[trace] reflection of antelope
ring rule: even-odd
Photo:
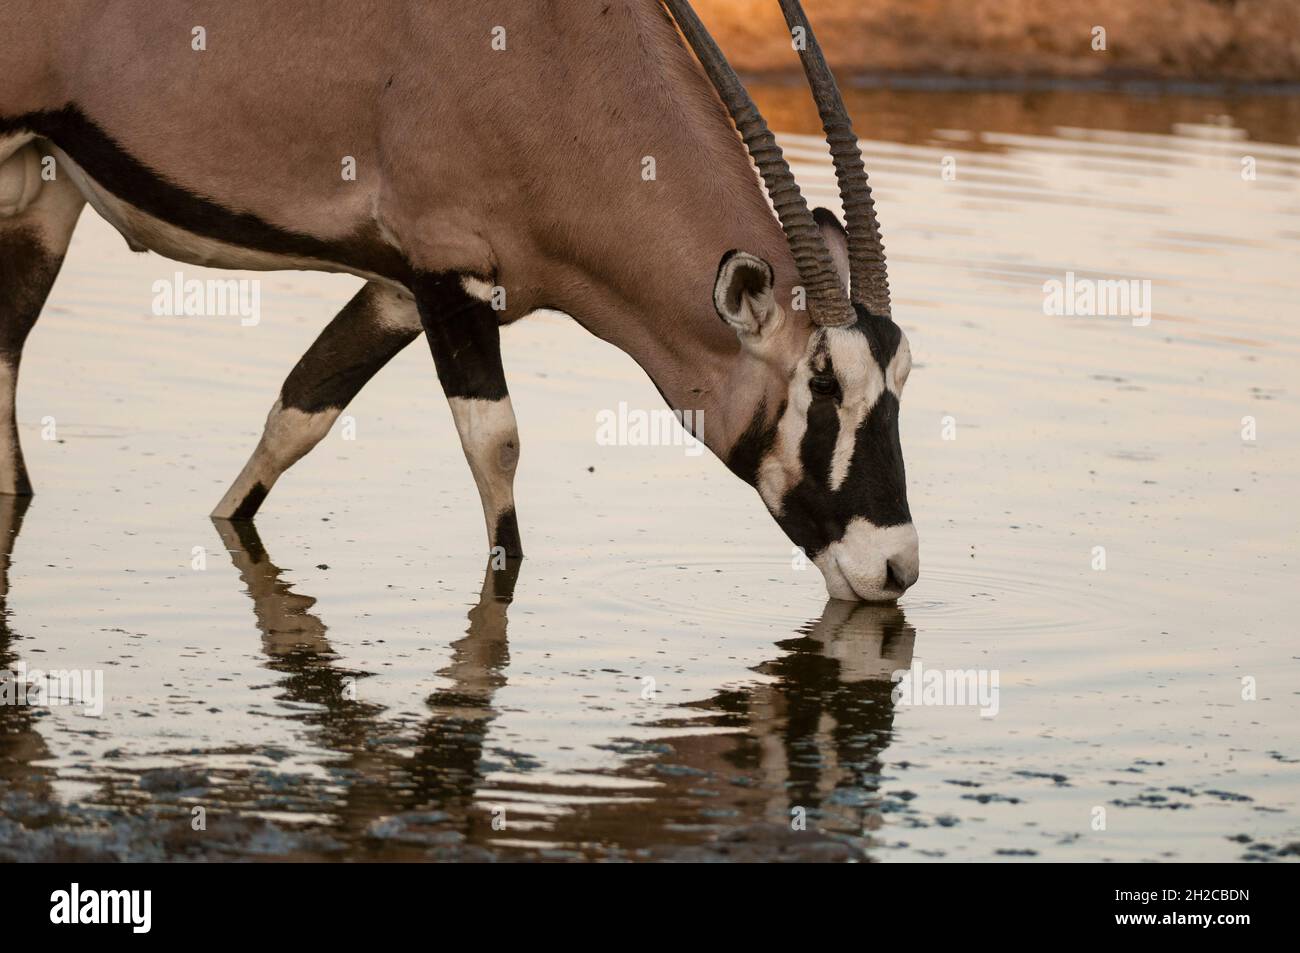
[[[776,813],[787,819],[790,806],[822,807],[838,788],[875,795],[881,769],[880,755],[891,739],[894,711],[892,673],[911,665],[915,633],[897,607],[848,607],[832,601],[820,619],[806,628],[804,639],[782,644],[790,653],[759,667],[760,672],[776,680],[755,687],[747,707],[751,733],[757,738],[758,768],[772,785],[787,792]],[[866,827],[874,826],[879,817],[858,812]]]
[[[872,807],[893,722],[891,673],[911,665],[914,632],[897,606],[859,606],[831,599],[821,617],[800,628],[796,638],[781,642],[782,654],[757,668],[766,680],[717,693],[690,708],[701,711],[692,726],[723,730],[681,735],[665,726],[668,749],[647,760],[635,759],[617,774],[639,779],[649,771],[659,784],[637,789],[634,803],[601,788],[552,790],[543,782],[494,791],[497,804],[533,799],[533,787],[563,803],[581,793],[596,803],[570,805],[536,832],[512,828],[511,839],[579,844],[616,843],[627,846],[660,846],[675,838],[695,844],[700,838],[674,829],[696,819],[690,812],[720,804],[736,809],[735,827],[761,820],[788,826],[792,805],[822,813],[809,824],[841,831],[873,829],[879,821]],[[270,667],[282,676],[283,699],[311,709],[301,717],[313,728],[313,743],[339,756],[332,764],[347,769],[346,791],[340,796],[324,790],[315,793],[321,803],[337,802],[343,836],[359,837],[376,818],[435,808],[450,815],[448,823],[471,834],[478,829],[487,843],[485,744],[508,663],[507,616],[520,565],[513,560],[502,570],[487,569],[478,604],[470,610],[466,636],[454,643],[451,663],[439,672],[450,683],[429,695],[430,714],[414,735],[376,707],[349,699],[345,679],[363,675],[340,667],[310,597],[294,593],[267,555],[253,525],[214,520],[251,597]],[[717,802],[700,801],[699,791],[713,784],[721,794]],[[847,807],[836,800],[838,790],[854,795]],[[752,785],[731,784],[736,777],[755,779]],[[653,774],[661,763],[671,770]]]
[[[891,601],[918,578],[918,556],[898,435],[898,400],[911,365],[908,343],[892,320],[884,257],[871,192],[845,107],[797,0],[781,0],[828,134],[847,220],[847,233],[829,212],[811,213],[765,121],[685,0],[663,0],[705,69],[698,69],[657,1],[539,3],[360,0],[323,9],[236,0],[218,5],[162,0],[143,10],[123,3],[67,4],[10,0],[0,44],[0,397],[0,492],[30,493],[13,419],[14,382],[23,343],[53,282],[84,201],[89,201],[135,248],[206,266],[347,271],[369,279],[288,376],[256,451],[213,515],[249,519],[283,471],[312,447],[363,384],[423,329],[481,495],[491,544],[520,554],[512,485],[520,447],[499,350],[499,327],[545,306],[566,312],[644,366],[672,407],[708,420],[701,439],[758,492],[785,532],[815,560],[835,598]],[[754,178],[757,165],[778,217]]]
[[[302,718],[313,730],[313,743],[339,756],[333,765],[346,768],[350,776],[339,809],[342,826],[355,836],[378,816],[434,807],[452,813],[455,825],[468,825],[475,794],[483,778],[483,744],[495,711],[492,702],[495,691],[505,682],[504,670],[509,660],[506,638],[507,611],[521,565],[509,559],[501,569],[486,568],[478,604],[470,610],[467,635],[452,644],[452,662],[438,673],[451,683],[428,698],[430,713],[413,739],[402,725],[384,715],[382,708],[359,700],[354,682],[367,674],[342,668],[328,640],[326,624],[312,611],[316,599],[294,592],[268,555],[252,523],[213,520],[252,601],[268,666],[282,676],[282,699],[310,707]],[[392,739],[399,738],[403,754],[391,749]],[[319,799],[332,800],[323,790]]]
[[[574,809],[542,837],[559,842],[615,842],[630,848],[699,845],[708,833],[744,832],[759,822],[765,825],[752,844],[759,855],[781,850],[780,831],[790,832],[793,808],[806,809],[808,833],[817,829],[859,835],[880,827],[879,794],[884,752],[892,740],[894,712],[892,673],[911,666],[915,633],[898,606],[856,606],[831,599],[820,617],[801,628],[796,638],[779,642],[783,654],[755,668],[766,680],[720,691],[690,706],[699,716],[683,720],[675,713],[653,727],[664,735],[644,757],[631,752],[629,764],[616,773],[637,785],[628,792],[636,804],[615,797]],[[625,817],[634,810],[639,821],[630,832]]]

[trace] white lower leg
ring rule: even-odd
[[[264,431],[254,452],[235,481],[212,513],[212,517],[230,519],[247,519],[252,517],[279,477],[327,434],[341,411],[336,408],[316,413],[307,413],[291,408],[284,408],[278,399],[268,416]]]
[[[496,535],[503,517],[509,514],[512,521],[514,508],[513,483],[519,456],[519,442],[517,426],[510,399],[507,395],[498,401],[468,398],[450,398],[449,402],[463,449],[479,491],[489,538],[492,546],[498,545]]]

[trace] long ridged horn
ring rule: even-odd
[[[763,180],[785,234],[806,292],[811,320],[819,326],[838,327],[855,323],[857,315],[846,298],[817,224],[773,135],[736,74],[686,0],[663,0],[696,55],[734,122]]]
[[[850,272],[850,293],[852,300],[862,305],[874,315],[891,317],[890,297],[884,250],[871,191],[859,146],[840,92],[799,0],[778,0],[791,32],[800,27],[804,32],[804,42],[799,52],[820,116],[834,162],[847,225]]]

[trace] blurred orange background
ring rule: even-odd
[[[938,74],[975,77],[1034,76],[1125,79],[1136,78],[1193,81],[1300,82],[1300,0],[805,0],[805,8],[832,67],[847,75],[881,72]],[[776,0],[696,0],[698,10],[738,70],[755,74],[799,69]],[[1093,50],[1093,28],[1106,28],[1106,50]]]

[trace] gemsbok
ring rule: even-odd
[[[13,411],[20,352],[58,272],[82,207],[87,202],[139,250],[206,267],[348,271],[368,281],[321,334],[285,380],[256,449],[213,516],[251,519],[280,475],[317,443],[363,384],[423,330],[482,500],[491,548],[522,555],[512,492],[520,445],[499,350],[500,327],[541,308],[557,309],[628,354],[646,371],[670,406],[709,422],[699,437],[732,471],[754,487],[785,533],[819,567],[834,598],[892,601],[917,579],[919,562],[898,431],[899,399],[911,366],[909,343],[892,319],[884,255],[862,157],[838,90],[798,0],[779,0],[825,126],[848,230],[829,211],[809,211],[774,136],[687,0],[366,1],[265,3],[258,0],[65,3],[5,0],[0,52],[0,493],[30,494]],[[339,174],[344,156],[354,160],[355,178]]]

